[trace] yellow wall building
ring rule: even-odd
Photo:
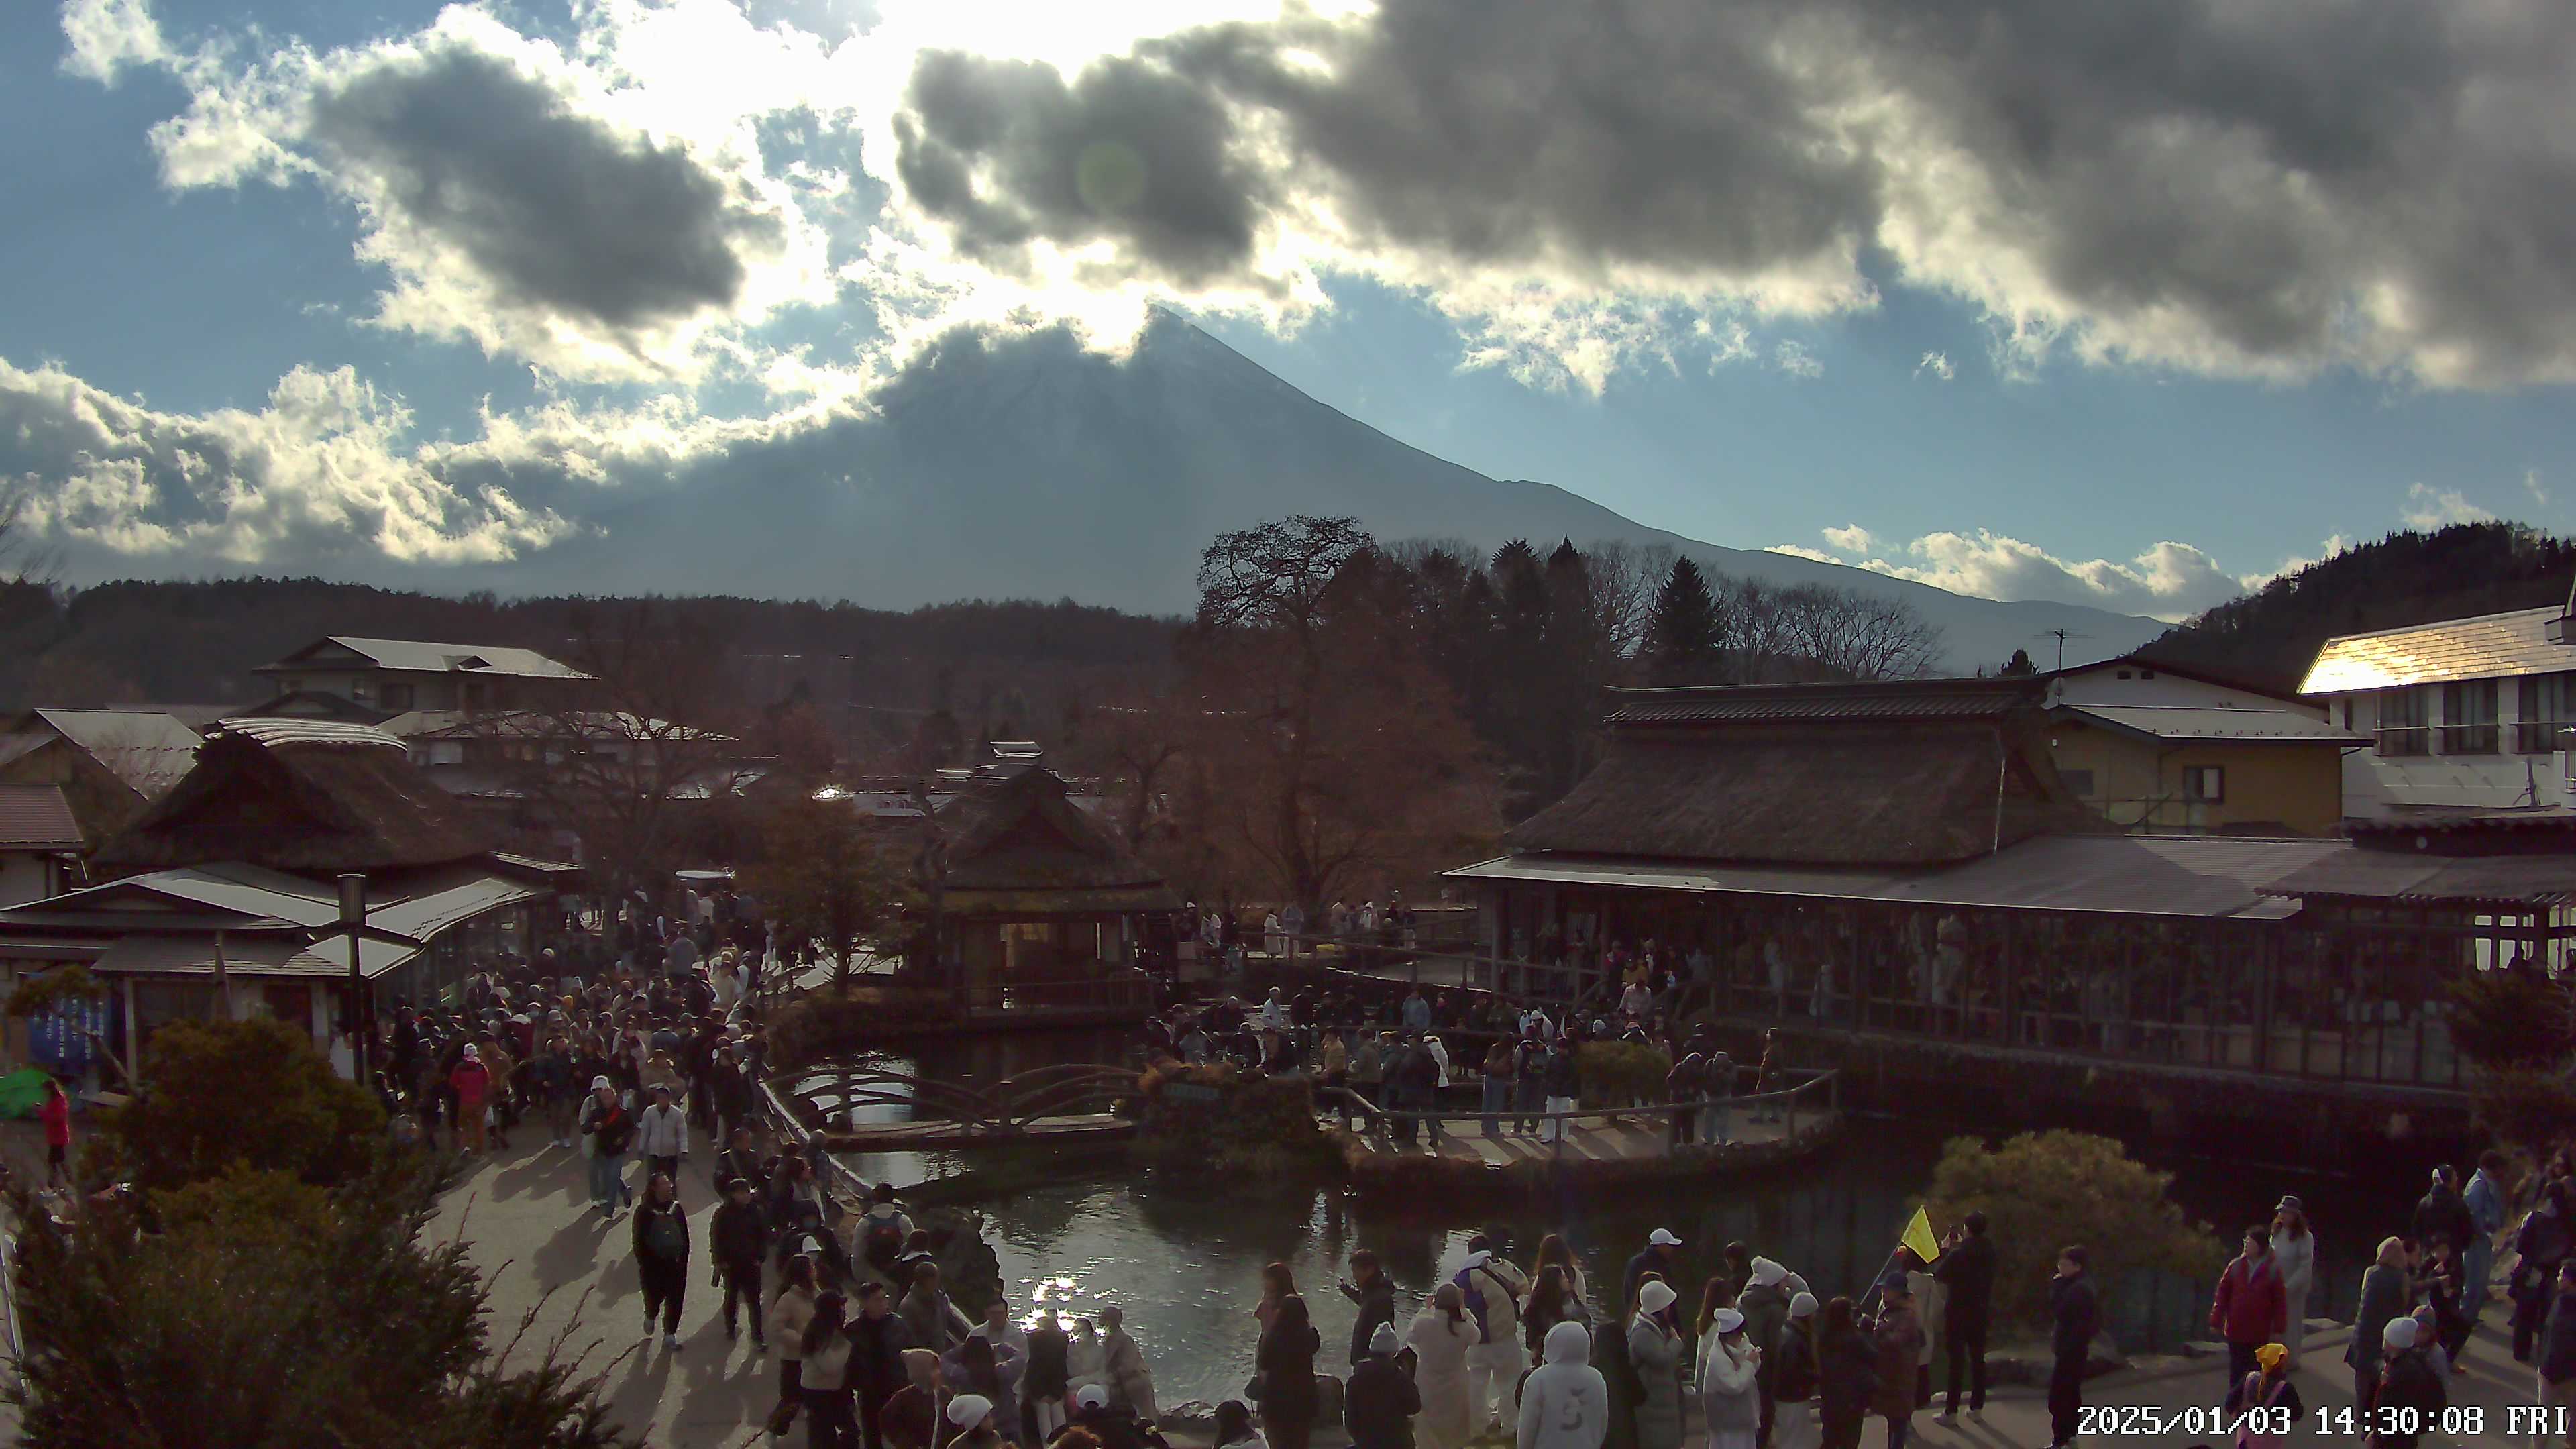
[[[2119,827],[2145,833],[2332,835],[2343,821],[2343,754],[2369,744],[2367,737],[2334,726],[2322,706],[2175,672],[2160,664],[2129,658],[2061,672],[2052,678],[2049,695],[2051,755],[2070,792]]]

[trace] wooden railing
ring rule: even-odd
[[[1824,1122],[1839,1110],[1839,1070],[1827,1069],[1807,1074],[1807,1080],[1782,1090],[1747,1095],[1703,1098],[1619,1107],[1582,1108],[1560,1112],[1502,1110],[1494,1113],[1382,1108],[1355,1090],[1344,1088],[1318,1091],[1318,1099],[1345,1098],[1370,1121],[1374,1132],[1391,1122],[1438,1123],[1443,1131],[1455,1130],[1453,1124],[1465,1124],[1479,1131],[1496,1126],[1535,1121],[1541,1123],[1541,1135],[1551,1140],[1551,1155],[1562,1155],[1566,1125],[1578,1121],[1614,1122],[1627,1117],[1668,1125],[1682,1112],[1701,1113],[1714,1109],[1728,1113],[1730,1123],[1750,1120],[1774,1109],[1782,1114],[1782,1142],[1796,1140],[1802,1112],[1812,1124]],[[1677,1133],[1666,1136],[1667,1153],[1680,1144]],[[1555,1124],[1559,1130],[1548,1132],[1547,1124]]]

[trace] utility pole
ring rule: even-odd
[[[348,873],[338,876],[340,924],[349,936],[349,1022],[353,1037],[352,1060],[357,1082],[362,1086],[372,1085],[372,1013],[361,965],[361,944],[366,918],[366,879],[363,874]]]

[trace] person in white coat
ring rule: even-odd
[[[1072,1394],[1087,1386],[1107,1386],[1106,1369],[1106,1349],[1090,1318],[1076,1318],[1070,1332],[1067,1354],[1068,1393]]]
[[[1710,1449],[1755,1449],[1760,1429],[1760,1400],[1756,1383],[1763,1352],[1746,1341],[1744,1314],[1728,1307],[1713,1314],[1710,1336],[1701,1361],[1698,1389]]]
[[[1481,1303],[1482,1339],[1468,1350],[1470,1415],[1480,1432],[1502,1433],[1518,1421],[1517,1386],[1527,1365],[1520,1326],[1521,1307],[1531,1285],[1515,1265],[1495,1254],[1491,1240],[1481,1232],[1469,1238],[1469,1253],[1456,1280],[1463,1294],[1470,1289]],[[1471,1304],[1470,1321],[1477,1317]]]
[[[1468,1351],[1478,1341],[1475,1323],[1465,1315],[1463,1293],[1454,1282],[1441,1284],[1408,1327],[1407,1341],[1416,1354],[1415,1382],[1422,1399],[1422,1410],[1414,1422],[1417,1449],[1464,1449],[1476,1435],[1469,1390]]]
[[[2287,1321],[2280,1340],[2288,1351],[2289,1372],[2297,1370],[2303,1350],[2309,1301],[2315,1277],[2316,1247],[2300,1198],[2285,1195],[2277,1205],[2270,1235],[2274,1264],[2282,1276],[2287,1306]]]
[[[1544,1361],[1522,1385],[1516,1449],[1600,1449],[1609,1427],[1608,1388],[1603,1373],[1589,1365],[1590,1335],[1582,1323],[1569,1320],[1550,1328],[1543,1343]]]

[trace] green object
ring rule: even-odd
[[[46,1096],[46,1085],[50,1079],[50,1074],[41,1069],[29,1068],[0,1078],[0,1118],[24,1118],[33,1116]]]

